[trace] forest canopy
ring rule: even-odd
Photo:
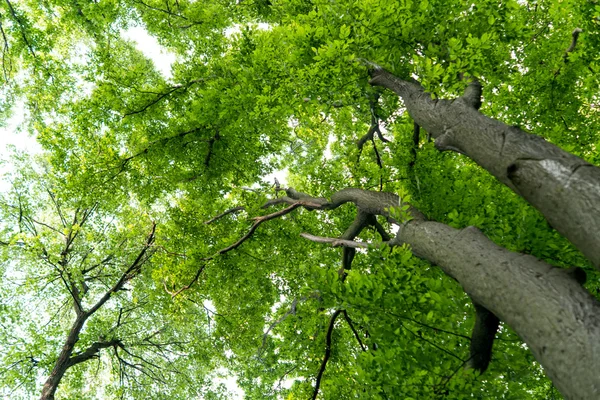
[[[18,134],[36,139],[40,151],[6,150],[3,155],[0,207],[0,396],[12,399],[234,399],[560,399],[600,399],[600,274],[600,2],[593,0],[488,1],[334,0],[6,0],[0,4],[1,83],[0,123],[19,118]],[[132,30],[142,32],[164,51],[165,60],[150,59],[146,44],[131,39]]]

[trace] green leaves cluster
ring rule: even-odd
[[[554,389],[511,330],[502,326],[490,370],[480,377],[464,370],[473,318],[470,302],[457,284],[404,248],[389,250],[374,231],[366,230],[358,240],[374,243],[366,252],[359,251],[345,281],[340,281],[341,251],[302,240],[300,232],[338,238],[356,216],[350,204],[326,213],[298,210],[262,225],[238,249],[219,256],[218,251],[239,240],[253,224],[248,218],[269,213],[260,207],[276,195],[270,173],[287,171],[287,186],[321,197],[349,186],[400,193],[403,202],[389,211],[396,221],[409,221],[409,203],[436,220],[458,228],[475,224],[493,241],[511,250],[528,253],[559,266],[583,266],[588,273],[588,290],[598,294],[598,279],[585,259],[532,208],[463,156],[437,152],[424,136],[413,152],[413,124],[395,95],[371,89],[363,60],[377,62],[398,76],[417,78],[435,97],[458,97],[472,76],[484,84],[482,112],[510,124],[518,125],[593,163],[600,163],[600,114],[598,110],[600,8],[595,2],[557,1],[423,1],[395,0],[327,1],[281,0],[273,1],[101,0],[92,2],[48,0],[7,2],[0,5],[3,97],[0,116],[6,121],[16,100],[24,102],[25,130],[36,136],[44,151],[37,156],[13,155],[14,172],[1,201],[0,248],[0,395],[26,399],[41,390],[40,378],[49,374],[75,317],[71,287],[83,292],[87,307],[106,292],[137,255],[152,223],[158,223],[152,256],[137,275],[85,324],[74,351],[81,353],[100,337],[122,340],[130,355],[116,348],[103,349],[97,357],[69,369],[58,390],[58,398],[233,398],[222,382],[229,376],[249,398],[309,398],[324,356],[328,324],[335,309],[347,312],[335,321],[331,352],[320,390],[322,398],[499,398],[544,399],[554,396]],[[170,76],[163,76],[150,59],[122,34],[129,28],[142,27],[175,57]],[[356,142],[366,134],[375,119],[388,143],[375,136],[359,153]],[[246,208],[206,225],[210,218],[239,205]],[[575,48],[566,55],[575,27],[584,29]],[[64,258],[65,237],[77,237]],[[81,224],[82,211],[91,210],[88,222]],[[88,269],[100,264],[102,273],[90,275]]]

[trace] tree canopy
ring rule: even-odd
[[[597,367],[600,362],[600,277],[600,152],[600,5],[597,1],[551,0],[528,1],[294,0],[6,0],[0,4],[2,121],[17,113],[25,116],[20,131],[34,136],[43,150],[33,155],[14,150],[4,161],[6,188],[0,198],[0,395],[10,398],[156,399],[277,399],[436,399],[490,398],[507,399],[597,399],[600,395]],[[175,58],[167,75],[125,34],[133,28],[144,30]]]

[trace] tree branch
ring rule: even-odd
[[[234,207],[229,209],[222,213],[204,222],[204,224],[210,224],[216,221],[221,218],[233,213],[235,213],[241,211],[245,209],[245,207],[241,206],[237,206],[239,207]]]
[[[246,234],[244,235],[234,243],[224,248],[219,250],[211,256],[203,258],[200,260],[206,263],[213,260],[217,257],[237,248],[253,235],[257,228],[264,222],[284,216],[299,207],[306,207],[319,208],[320,206],[309,201],[297,201],[288,207],[279,211],[267,215],[251,218],[255,221]],[[166,289],[166,282],[165,285],[165,289],[173,297],[190,288],[198,279],[201,273],[204,269],[206,265],[204,264],[198,271],[195,276],[189,284],[181,288],[175,292],[171,292]]]
[[[272,323],[267,330],[263,335],[261,348],[260,348],[257,356],[260,357],[266,346],[266,340],[268,335],[271,330],[282,322],[290,315],[296,315],[296,308],[298,299],[294,299],[289,310],[281,317],[277,320]],[[306,299],[306,297],[299,299],[302,301]]]
[[[205,167],[209,167],[210,160],[212,155],[214,143],[218,140],[220,139],[219,133],[217,131],[214,136],[208,141],[208,151],[206,156],[204,162]]]
[[[320,387],[322,377],[326,368],[327,363],[331,355],[332,335],[334,327],[335,322],[337,318],[342,312],[342,310],[336,310],[332,316],[329,325],[326,337],[326,348],[325,355],[322,362],[316,378],[316,382],[312,398],[312,400],[316,400]]]
[[[68,364],[67,368],[80,363],[88,360],[94,358],[98,357],[98,352],[102,349],[115,346],[122,346],[121,340],[116,339],[112,339],[114,340],[106,341],[95,342],[84,351],[70,358]]]
[[[177,91],[181,89],[186,90],[194,84],[199,82],[203,80],[193,80],[183,85],[179,85],[171,86],[168,90],[164,92],[159,94],[155,99],[151,101],[141,108],[137,110],[131,111],[123,114],[123,118],[144,112],[149,108],[156,104],[166,97]]]
[[[495,315],[484,307],[474,302],[473,303],[475,310],[475,322],[472,333],[470,348],[470,358],[467,364],[469,368],[473,368],[483,374],[488,367],[492,356],[492,350],[495,337],[500,321]]]
[[[574,51],[577,44],[578,38],[580,33],[584,32],[581,28],[577,28],[573,30],[572,35],[572,41],[569,47],[567,48],[563,57],[565,62],[567,62],[569,53],[573,52]]]
[[[350,240],[347,240],[336,238],[321,237],[306,233],[301,233],[300,236],[311,241],[319,243],[331,244],[332,247],[338,247],[363,248],[368,248],[369,244],[362,242],[358,242]]]
[[[121,290],[123,286],[140,272],[143,265],[148,259],[150,256],[146,255],[155,239],[156,223],[152,223],[151,231],[147,237],[144,246],[134,261],[121,276],[119,280],[98,300],[94,306],[89,309],[86,313],[87,317],[93,315],[98,309],[104,305],[111,295]]]
[[[25,34],[25,28],[22,21],[21,20],[16,14],[16,12],[11,3],[9,0],[5,0],[8,6],[13,17],[16,21],[19,26],[21,35],[25,43],[33,57],[36,58],[36,55],[26,35]]]
[[[352,321],[348,315],[346,310],[343,310],[344,317],[355,336],[360,346],[363,351],[367,351],[367,349],[363,344],[361,339],[358,333],[353,325]]]

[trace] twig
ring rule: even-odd
[[[438,345],[418,334],[409,329],[401,323],[402,328],[421,340],[422,340],[436,348],[441,351],[459,360],[464,363],[466,361],[462,359],[458,356],[446,349]]]
[[[259,350],[258,355],[259,359],[266,346],[266,341],[267,337],[271,330],[282,322],[290,315],[296,315],[296,308],[298,299],[294,299],[289,310],[281,317],[277,320],[272,323],[267,330],[263,335],[262,344],[261,348]],[[305,300],[306,298],[305,296],[300,300]]]
[[[279,389],[284,378],[289,374],[294,371],[297,367],[298,366],[295,366],[293,367],[284,373],[284,374],[279,380],[276,389]]]
[[[7,53],[9,49],[8,42],[5,32],[1,23],[0,24],[0,31],[2,35],[4,43],[3,49],[2,52],[2,62],[4,78],[6,83],[8,83],[9,77],[9,73],[12,72],[12,61],[9,65],[9,71],[7,71],[6,66],[7,62],[6,59],[6,53]],[[10,58],[9,61],[10,63]]]
[[[90,316],[96,312],[112,295],[122,289],[125,284],[139,273],[144,263],[148,260],[150,256],[145,256],[154,241],[156,229],[156,223],[153,223],[151,230],[142,249],[134,261],[122,275],[120,279],[98,300],[94,306],[89,309],[86,314]]]
[[[299,207],[310,207],[319,208],[320,205],[307,201],[300,200],[286,208],[268,215],[251,218],[255,221],[246,234],[244,235],[234,243],[224,248],[219,250],[211,256],[203,258],[200,261],[207,263],[217,257],[237,248],[254,234],[256,230],[262,223],[285,215]],[[198,279],[201,273],[207,265],[203,264],[198,271],[190,283],[173,293],[166,289],[166,283],[164,283],[165,289],[173,298],[185,290],[189,289]]]
[[[180,85],[182,84],[171,86],[168,90],[164,92],[159,94],[156,98],[148,103],[140,109],[128,112],[123,115],[123,118],[144,112],[149,108],[156,104],[166,97],[177,91],[181,89],[186,90],[194,84],[203,81],[201,80],[192,80],[184,85]]]
[[[166,287],[166,282],[163,282],[165,289],[167,293],[171,294],[172,298],[176,297],[178,295],[182,292],[189,289],[199,278],[206,266],[206,264],[203,264],[198,270],[193,278],[190,282],[190,283],[184,286],[175,292],[170,292]]]
[[[232,213],[235,213],[241,211],[245,209],[245,207],[241,206],[237,206],[239,207],[235,207],[231,208],[224,212],[204,222],[204,224],[210,224],[221,218],[226,216]]]

